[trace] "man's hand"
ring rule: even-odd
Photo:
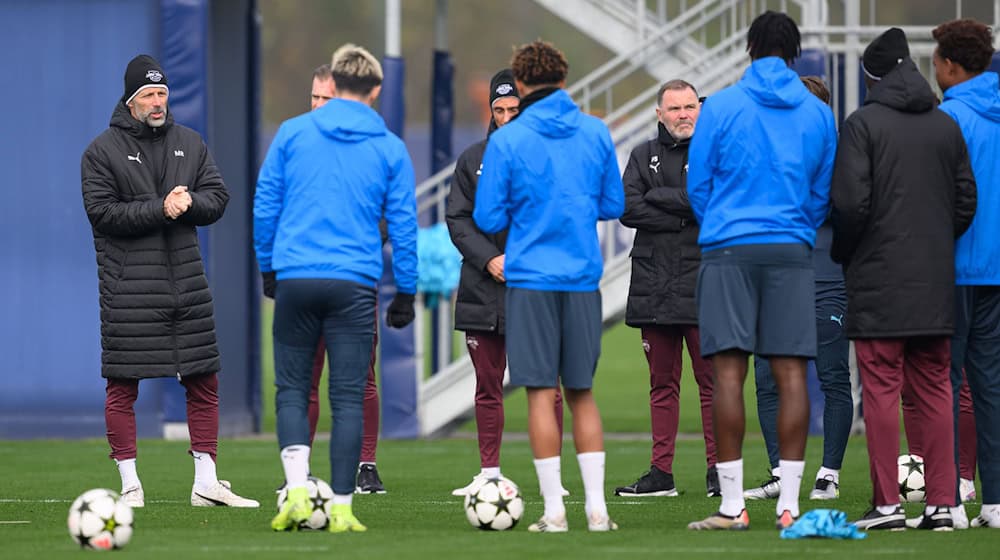
[[[414,294],[409,294],[398,292],[390,304],[386,316],[386,323],[391,327],[399,329],[408,325],[415,319],[414,302],[415,298]]]
[[[277,282],[276,279],[276,271],[270,271],[268,272],[261,272],[262,276],[263,294],[267,297],[273,299],[275,296]]]
[[[171,219],[175,219],[181,215],[189,209],[192,203],[192,199],[188,191],[188,186],[176,186],[167,196],[164,200],[164,214]]]
[[[505,281],[504,272],[505,254],[502,254],[491,259],[486,266],[486,270],[493,278],[493,279],[499,283],[504,283]]]

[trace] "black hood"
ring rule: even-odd
[[[153,128],[144,123],[137,120],[132,116],[129,109],[121,101],[117,102],[109,123],[111,127],[122,129],[132,136],[141,139],[150,139],[162,137],[172,125],[174,121],[169,106],[167,107],[166,122],[162,127]]]
[[[869,91],[864,102],[865,105],[876,103],[907,113],[921,113],[934,109],[937,100],[928,83],[918,70],[912,59],[906,58],[883,76],[881,80],[875,83]]]

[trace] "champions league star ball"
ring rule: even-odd
[[[470,524],[480,529],[501,531],[513,528],[524,514],[524,503],[517,486],[514,482],[506,478],[501,477],[486,480],[472,489],[466,496],[464,502],[465,513]]]
[[[898,478],[900,498],[902,502],[922,502],[925,498],[925,487],[924,466],[923,459],[916,455],[908,454],[898,456]]]
[[[82,548],[102,550],[118,549],[124,547],[130,540],[133,530],[133,512],[131,507],[123,502],[115,491],[105,489],[94,489],[86,492],[77,498],[71,505],[67,522],[70,535]]]
[[[299,523],[299,530],[324,530],[329,526],[330,518],[330,510],[333,504],[334,493],[329,485],[324,481],[318,478],[310,476],[307,481],[306,485],[313,508],[312,514],[305,520]],[[278,495],[277,502],[279,512],[287,498],[287,487],[283,487]]]

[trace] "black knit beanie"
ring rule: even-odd
[[[123,103],[127,105],[141,90],[151,87],[160,86],[167,88],[167,78],[159,64],[153,57],[144,54],[137,56],[130,61],[124,74],[124,93],[122,99]]]
[[[491,80],[490,87],[490,106],[491,108],[496,100],[503,97],[514,97],[519,99],[519,95],[515,83],[513,74],[510,69],[504,69],[495,74]]]
[[[872,79],[879,80],[893,69],[904,59],[909,57],[908,43],[904,32],[900,28],[894,27],[889,29],[872,41],[864,51],[862,59],[863,71]]]

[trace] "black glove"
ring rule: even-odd
[[[269,298],[274,298],[277,285],[276,275],[276,271],[271,271],[262,273],[263,294]]]
[[[399,329],[409,325],[415,318],[414,302],[415,298],[414,294],[410,294],[398,292],[390,304],[386,316],[386,323],[391,327]]]

